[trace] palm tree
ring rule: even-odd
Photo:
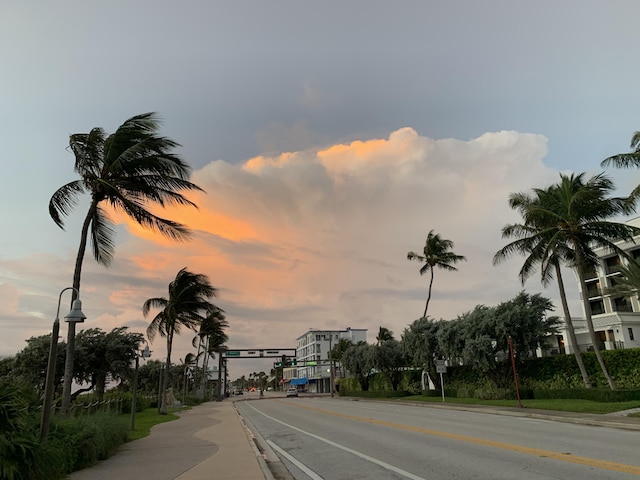
[[[617,296],[632,296],[637,295],[640,290],[640,266],[639,259],[634,259],[633,261],[629,261],[626,265],[621,265],[619,269],[620,276],[612,277],[612,286],[605,289],[604,293]]]
[[[91,231],[91,243],[94,257],[99,264],[107,266],[111,263],[115,247],[113,222],[103,204],[108,204],[112,209],[123,212],[141,226],[149,228],[175,240],[185,240],[189,235],[188,229],[179,223],[156,216],[147,208],[151,205],[196,205],[179,192],[202,189],[187,180],[190,172],[190,167],[171,152],[178,144],[172,140],[158,135],[159,121],[156,113],[146,113],[129,118],[112,134],[107,137],[103,129],[96,127],[86,134],[72,134],[68,144],[75,156],[74,169],[80,178],[61,187],[52,195],[49,204],[49,213],[56,224],[64,229],[64,217],[68,215],[77,203],[80,195],[86,193],[91,194],[91,201],[81,229],[81,237],[74,268],[72,301],[77,298],[80,290],[81,273],[87,242]],[[75,322],[69,322],[69,326],[62,403],[62,409],[65,414],[69,413],[75,342]]]
[[[196,331],[209,314],[215,307],[210,303],[209,299],[215,296],[217,291],[210,283],[206,275],[192,273],[183,268],[178,273],[173,281],[168,286],[168,298],[158,297],[145,300],[143,307],[143,314],[145,318],[153,307],[161,309],[152,320],[146,331],[148,339],[152,342],[157,334],[166,338],[167,349],[166,364],[166,371],[169,372],[171,364],[171,353],[174,334],[178,334],[183,327]],[[163,377],[161,409],[160,413],[167,414],[167,397],[166,393],[168,381],[168,374]]]
[[[544,198],[544,191],[536,190],[537,194],[532,196],[524,193],[511,194],[509,198],[509,204],[512,209],[519,210],[524,220],[524,224],[514,224],[506,225],[502,230],[503,238],[517,237],[518,239],[508,244],[497,252],[493,259],[493,264],[497,265],[512,255],[518,253],[527,257],[519,273],[519,277],[523,286],[528,278],[532,275],[537,265],[541,266],[541,283],[546,287],[555,275],[558,283],[559,292],[567,330],[579,370],[586,388],[592,387],[581,353],[577,347],[577,341],[566,295],[561,269],[561,262],[560,255],[571,256],[563,244],[552,243],[559,240],[551,234],[547,226],[543,224],[544,216],[536,215],[539,210]]]
[[[387,328],[385,327],[380,326],[379,328],[379,332],[376,338],[378,345],[379,345],[386,341],[394,339],[393,332]]]
[[[344,369],[342,366],[342,358],[346,350],[354,344],[348,339],[344,338],[339,338],[338,343],[334,345],[330,353],[330,358],[333,362],[337,362],[338,376],[344,378],[345,374]]]
[[[593,324],[591,308],[586,291],[586,272],[594,268],[599,258],[593,249],[602,248],[625,257],[629,257],[615,242],[623,240],[633,242],[633,236],[639,233],[640,229],[626,224],[608,221],[617,215],[630,213],[633,207],[627,198],[607,197],[614,189],[614,183],[602,174],[596,175],[584,182],[584,173],[578,175],[560,175],[560,182],[544,190],[538,189],[533,190],[541,201],[534,202],[528,212],[524,223],[542,229],[538,236],[540,244],[530,260],[542,262],[543,275],[551,273],[549,269],[561,261],[566,263],[575,270],[580,286],[587,325],[596,358],[611,389],[616,389],[615,383],[608,371],[601,353]]]
[[[455,272],[457,268],[453,266],[460,261],[467,259],[463,256],[451,252],[454,244],[451,240],[442,239],[439,234],[434,234],[433,229],[428,233],[422,256],[412,251],[408,252],[407,256],[408,260],[417,260],[424,263],[419,271],[421,276],[428,271],[430,272],[430,279],[427,298],[423,317],[426,317],[431,295],[435,267]]]
[[[202,322],[197,336],[194,340],[198,339],[203,348],[204,357],[203,362],[203,375],[202,386],[203,396],[206,389],[207,379],[206,371],[209,357],[212,357],[216,351],[219,355],[225,347],[225,343],[228,339],[228,335],[224,331],[229,325],[225,318],[224,311],[213,305],[211,310]]]
[[[636,131],[632,137],[630,148],[635,149],[631,152],[613,155],[607,158],[601,162],[601,166],[605,168],[609,166],[613,166],[619,168],[627,168],[636,167],[640,168],[640,131]],[[640,184],[634,188],[629,197],[629,201],[635,202],[640,196]]]
[[[184,406],[185,404],[187,391],[190,380],[193,376],[192,370],[197,367],[197,363],[198,359],[197,355],[192,353],[187,353],[185,356],[184,361],[181,361],[181,368],[183,372],[183,389],[182,402]]]

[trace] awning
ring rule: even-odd
[[[301,378],[297,378],[291,379],[290,385],[303,385],[307,384],[307,378],[305,377]]]

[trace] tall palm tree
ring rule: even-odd
[[[161,309],[152,320],[145,333],[151,342],[158,334],[166,339],[167,350],[166,363],[166,371],[169,372],[171,364],[171,354],[174,335],[179,333],[182,327],[196,331],[214,307],[208,299],[216,295],[217,290],[211,285],[207,276],[200,274],[195,274],[183,268],[178,273],[175,278],[168,286],[168,298],[158,297],[147,299],[142,306],[143,314],[145,318],[153,307]],[[161,409],[160,413],[167,414],[167,394],[168,374],[163,377]]]
[[[423,316],[426,317],[431,295],[432,288],[434,277],[434,269],[437,267],[445,270],[456,271],[455,264],[466,259],[464,256],[458,255],[451,251],[455,244],[450,240],[442,239],[439,234],[435,234],[433,230],[428,233],[423,252],[423,256],[412,251],[408,252],[407,257],[408,260],[416,260],[424,263],[419,271],[421,276],[430,271],[430,279],[427,298]]]
[[[628,254],[614,243],[622,240],[633,241],[633,236],[639,233],[640,229],[623,223],[608,221],[618,215],[631,213],[633,206],[625,197],[608,197],[614,189],[614,183],[603,174],[596,175],[585,181],[583,174],[560,175],[560,182],[544,190],[534,189],[535,194],[541,199],[528,210],[529,222],[533,227],[541,227],[542,231],[538,235],[540,242],[539,249],[549,248],[548,253],[537,253],[532,259],[541,258],[543,269],[548,272],[550,267],[555,268],[555,262],[564,261],[576,271],[582,293],[582,300],[588,329],[596,358],[611,389],[616,389],[615,383],[608,371],[601,353],[593,324],[591,308],[586,291],[586,272],[595,267],[599,258],[593,249],[602,248],[628,258]]]
[[[541,275],[541,282],[545,287],[549,284],[555,274],[558,284],[559,292],[567,330],[579,370],[586,388],[592,387],[581,353],[577,347],[577,341],[567,299],[561,268],[561,256],[570,257],[570,253],[562,243],[553,243],[560,240],[552,235],[548,225],[544,225],[545,215],[535,215],[541,209],[544,198],[544,190],[536,190],[534,196],[523,193],[510,194],[509,204],[512,209],[519,210],[524,220],[524,224],[514,224],[506,225],[502,230],[502,238],[518,238],[498,251],[493,258],[493,264],[496,265],[517,253],[527,257],[519,273],[519,277],[523,286],[528,278],[532,275],[537,265],[540,265]]]
[[[148,209],[150,205],[196,205],[179,192],[202,189],[188,181],[190,167],[171,151],[179,145],[171,139],[157,135],[159,121],[156,113],[146,113],[129,118],[112,134],[107,136],[103,129],[96,127],[88,133],[70,135],[69,146],[75,156],[74,169],[80,178],[61,187],[52,195],[49,204],[49,213],[56,224],[64,229],[64,217],[68,215],[77,203],[80,195],[86,193],[90,194],[91,200],[81,228],[81,237],[74,268],[72,301],[77,298],[80,290],[82,266],[90,231],[94,258],[101,265],[108,266],[112,260],[115,247],[113,222],[103,204],[108,204],[111,208],[122,212],[142,226],[157,231],[174,240],[183,240],[189,237],[189,230],[179,223],[157,216]],[[75,342],[75,321],[69,323],[62,403],[62,413],[69,414]]]

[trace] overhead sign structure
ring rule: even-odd
[[[286,348],[275,348],[271,349],[230,349],[224,352],[224,358],[272,358],[291,357],[295,358],[296,354],[296,349]]]

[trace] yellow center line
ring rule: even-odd
[[[547,458],[608,470],[640,475],[640,466],[637,466],[572,455],[567,453],[561,453],[540,449],[490,440],[412,426],[329,411],[315,407],[307,406],[296,403],[296,407],[336,417],[408,431],[480,445]],[[294,403],[291,402],[285,402],[290,406]]]

